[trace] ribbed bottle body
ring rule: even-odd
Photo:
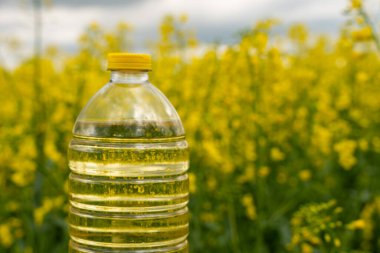
[[[69,179],[70,205],[69,223],[71,240],[70,247],[70,252],[187,252],[188,218],[188,178],[187,174],[188,166],[188,147],[184,136],[149,138],[99,138],[80,136],[74,136],[69,147],[69,166],[71,171]]]

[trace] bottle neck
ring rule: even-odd
[[[148,81],[149,76],[147,71],[142,71],[124,70],[115,70],[111,72],[111,78],[110,82],[114,83],[125,84],[131,84],[142,83]]]

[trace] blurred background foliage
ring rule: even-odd
[[[379,253],[380,246],[380,66],[377,34],[360,1],[349,2],[347,24],[335,38],[311,35],[302,24],[294,25],[284,35],[273,35],[271,29],[278,23],[273,20],[266,20],[241,33],[239,42],[223,48],[217,45],[201,51],[195,35],[183,28],[188,17],[165,17],[159,27],[160,39],[149,46],[154,59],[154,71],[150,74],[152,82],[165,93],[178,111],[184,123],[191,149],[191,202],[191,232],[189,238],[192,252],[300,252],[305,253],[326,252]],[[104,71],[107,52],[131,50],[130,25],[121,23],[111,32],[94,23],[89,25],[78,41],[79,49],[75,55],[68,55],[56,48],[51,47],[22,62],[12,70],[0,65],[0,151],[0,252],[67,252],[68,232],[66,221],[68,209],[67,190],[68,171],[66,152],[74,121],[80,110],[94,93],[108,81],[109,73]]]

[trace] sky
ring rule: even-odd
[[[134,49],[138,51],[144,50],[147,41],[151,41],[157,38],[158,27],[163,17],[168,14],[178,15],[186,13],[189,18],[188,27],[195,31],[199,40],[203,44],[208,44],[217,41],[222,44],[230,44],[236,41],[238,32],[244,29],[252,27],[255,22],[267,18],[275,18],[280,20],[285,28],[289,24],[302,22],[308,26],[312,32],[332,34],[336,33],[347,19],[342,13],[348,4],[348,0],[181,0],[43,0],[47,3],[43,8],[43,46],[55,45],[67,52],[75,52],[78,38],[88,24],[95,21],[106,28],[111,28],[121,21],[131,24],[133,28],[132,36],[134,43]],[[0,0],[0,62],[9,59],[6,48],[7,42],[12,38],[17,38],[22,46],[17,57],[21,58],[31,54],[33,49],[33,17],[32,0]]]

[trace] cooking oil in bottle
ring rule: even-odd
[[[165,96],[148,81],[148,72],[151,68],[150,55],[140,54],[114,53],[108,55],[108,69],[112,71],[110,82],[95,94],[81,112],[75,123],[68,153],[71,172],[69,178],[70,204],[69,222],[70,236],[70,252],[84,252],[88,253],[99,252],[109,253],[150,252],[188,252],[187,236],[188,232],[188,178],[187,174],[188,164],[188,148],[181,122],[175,110]]]

